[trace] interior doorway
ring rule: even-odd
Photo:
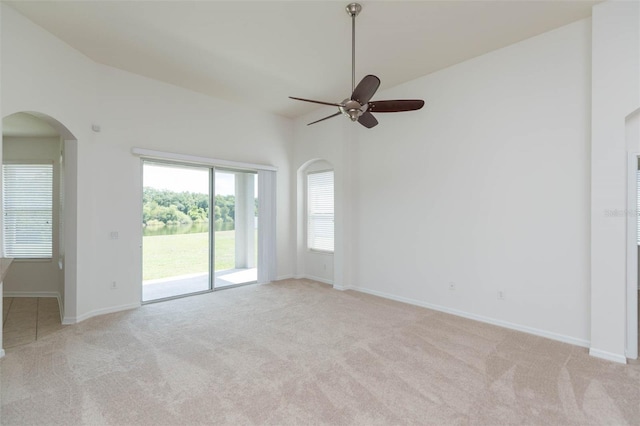
[[[626,307],[627,318],[626,325],[626,341],[625,356],[630,359],[637,359],[640,347],[640,270],[638,266],[640,262],[640,153],[630,153],[628,160],[628,182],[627,221],[627,274]]]
[[[3,117],[2,170],[2,229],[4,254],[14,260],[2,285],[3,302],[1,311],[3,322],[2,346],[7,348],[31,342],[48,333],[62,328],[66,300],[74,300],[75,287],[65,276],[65,253],[76,248],[65,247],[66,202],[75,200],[75,194],[69,194],[69,200],[64,182],[74,180],[64,176],[69,171],[74,172],[73,164],[67,169],[65,162],[65,147],[76,140],[66,128],[54,119],[44,114],[22,112]]]
[[[628,149],[628,157],[627,170],[628,174],[627,187],[627,223],[627,254],[626,323],[626,339],[625,356],[629,359],[637,359],[640,351],[640,270],[638,266],[640,262],[640,109],[638,109],[626,117],[625,129],[625,136]]]

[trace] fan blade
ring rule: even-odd
[[[424,105],[424,100],[383,100],[381,101],[373,101],[369,102],[368,109],[369,111],[377,113],[396,112],[410,111],[417,110],[421,109]]]
[[[306,99],[302,98],[292,97],[291,96],[288,98],[292,99],[302,101],[319,104],[333,106],[339,107],[343,106],[341,104],[325,102],[321,101]]]
[[[362,79],[353,92],[351,99],[356,101],[362,105],[366,104],[373,96],[377,90],[380,84],[379,78],[373,75],[367,75]]]
[[[368,128],[370,128],[375,127],[378,123],[377,119],[368,111],[366,111],[358,118],[358,122],[364,126]]]
[[[338,112],[334,114],[333,114],[318,120],[307,124],[307,126],[317,123],[342,114],[342,112]]]

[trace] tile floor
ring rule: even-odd
[[[59,308],[58,303],[56,298],[32,298],[28,297],[12,298],[8,297],[3,299],[3,345],[5,349],[33,342],[64,327],[61,323]]]

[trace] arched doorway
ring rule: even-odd
[[[633,359],[638,359],[640,335],[639,328],[640,320],[639,307],[640,293],[640,277],[638,265],[640,261],[640,230],[638,226],[640,222],[640,110],[639,108],[625,118],[625,135],[628,151],[628,183],[627,212],[632,212],[636,214],[627,214],[627,274],[626,307],[627,318],[626,325],[626,358]]]
[[[6,190],[7,204],[12,203],[10,207],[3,205],[3,253],[15,259],[3,283],[3,296],[14,297],[9,306],[17,299],[22,308],[32,309],[35,303],[36,315],[35,336],[54,331],[56,322],[60,327],[70,312],[75,312],[76,289],[75,274],[75,229],[76,193],[75,189],[77,140],[67,127],[52,117],[38,112],[18,112],[3,118],[3,168],[18,176],[12,185],[8,173],[4,187],[13,186],[19,195],[22,173],[30,173],[29,170],[39,170],[39,175],[50,179],[38,189],[33,186],[25,189],[37,191],[50,187],[50,200],[37,205],[30,206],[13,197]],[[19,325],[20,332],[3,334],[2,348],[29,341],[33,326]],[[38,222],[23,222],[15,218],[32,208],[39,210]],[[10,318],[7,303],[3,302],[3,326]],[[58,318],[51,318],[54,311]],[[38,232],[31,237],[30,231]],[[38,323],[42,325],[38,333]],[[36,217],[35,213],[26,215]]]

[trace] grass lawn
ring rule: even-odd
[[[208,245],[209,233],[194,233],[190,234],[184,234],[153,236],[143,236],[143,281],[197,273],[208,273],[208,258],[209,254]],[[230,269],[234,268],[235,246],[235,231],[215,231],[216,244],[215,271]]]

